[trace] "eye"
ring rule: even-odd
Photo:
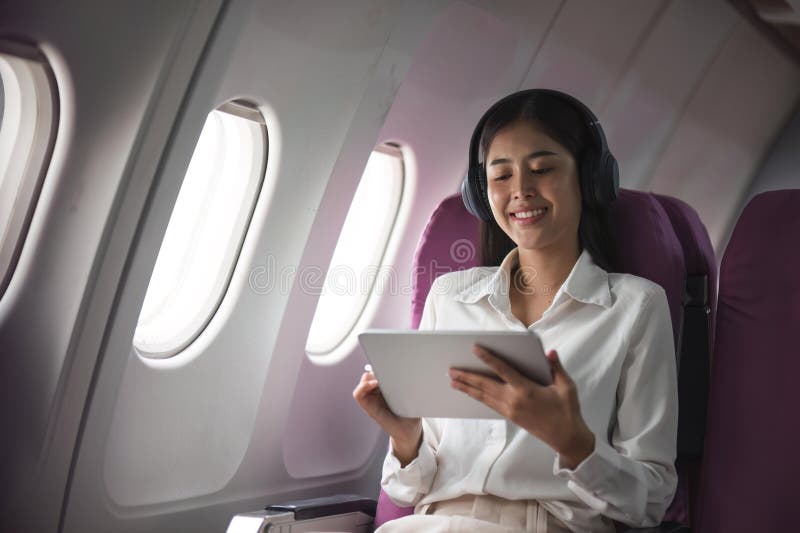
[[[501,181],[506,179],[510,177],[509,175],[502,175],[494,178],[492,178],[496,181]]]
[[[542,169],[531,169],[532,173],[540,175],[545,174],[552,170],[552,168],[544,168]]]

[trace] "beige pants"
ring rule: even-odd
[[[549,513],[534,500],[510,500],[490,495],[465,495],[454,499],[434,503],[429,506],[417,506],[414,514],[387,522],[374,532],[379,533],[509,533],[513,532],[566,533],[570,531],[561,521]]]

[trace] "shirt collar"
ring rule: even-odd
[[[609,288],[607,272],[595,264],[589,252],[585,248],[580,255],[567,278],[554,297],[552,307],[568,296],[580,302],[600,305],[606,308],[611,306],[611,296]],[[487,276],[483,276],[468,285],[456,294],[455,299],[465,303],[475,303],[487,295],[493,303],[508,302],[511,271],[519,262],[518,247],[514,247],[505,257],[495,272]]]

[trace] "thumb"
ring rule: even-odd
[[[571,384],[572,380],[566,372],[559,358],[557,351],[551,349],[546,355],[550,366],[554,384],[557,386],[567,384]]]

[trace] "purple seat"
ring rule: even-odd
[[[665,210],[682,245],[687,277],[698,276],[708,276],[706,293],[707,304],[710,309],[710,334],[708,338],[709,351],[713,350],[713,336],[716,305],[717,271],[714,250],[707,230],[696,211],[688,204],[678,199],[663,195],[653,194]]]
[[[609,214],[611,228],[618,250],[620,271],[642,277],[659,284],[664,288],[670,308],[676,352],[676,356],[680,354],[683,313],[683,298],[686,282],[686,269],[682,245],[666,209],[654,194],[637,191],[621,189],[619,197],[614,203]],[[689,480],[679,472],[678,486],[672,503],[665,513],[664,520],[684,525],[689,525]]]
[[[443,273],[467,269],[478,266],[480,262],[479,221],[466,211],[460,193],[446,198],[435,209],[419,241],[414,259],[414,272],[412,298],[412,328],[418,328],[427,295],[434,280]]]
[[[800,368],[797,332],[800,325],[800,225],[800,189],[762,193],[750,201],[737,222],[721,264],[707,431],[700,493],[699,530],[704,533],[758,531],[786,531],[796,528],[797,478],[800,471],[800,429],[794,409],[800,402],[800,388],[797,384]]]
[[[620,190],[620,196],[611,209],[610,219],[618,247],[621,271],[644,277],[661,285],[665,290],[669,304],[676,341],[682,312],[681,305],[685,282],[685,269],[682,248],[664,208],[651,194],[629,190]],[[460,193],[445,199],[435,210],[420,240],[414,264],[415,282],[412,304],[412,326],[418,327],[424,303],[433,280],[442,273],[469,268],[479,265],[479,222],[465,210]],[[397,507],[382,490],[379,496],[375,522],[375,528],[386,522],[413,513],[412,507]]]
[[[665,210],[682,245],[687,277],[683,306],[683,316],[679,347],[679,395],[678,458],[676,465],[680,480],[675,499],[665,518],[686,525],[696,523],[697,497],[699,490],[699,479],[705,430],[711,352],[713,348],[712,336],[716,295],[717,268],[714,252],[707,230],[694,209],[684,202],[675,198],[653,194]]]
[[[619,196],[609,211],[609,220],[618,251],[619,271],[636,275],[657,283],[664,288],[670,308],[675,344],[677,348],[681,321],[683,292],[685,284],[686,271],[681,244],[663,207],[652,194],[633,190],[620,189]]]

